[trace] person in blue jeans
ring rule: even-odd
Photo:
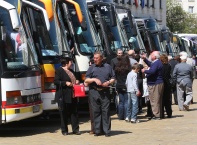
[[[138,64],[133,64],[132,67],[132,71],[127,75],[126,84],[128,95],[128,106],[127,113],[125,121],[131,121],[131,123],[136,123],[140,121],[138,119],[137,121],[138,105],[138,99],[137,97],[141,94],[138,87],[137,78],[137,74],[140,69],[140,65]]]
[[[115,73],[117,82],[116,83],[116,89],[118,96],[118,101],[119,99],[118,106],[118,116],[119,120],[123,120],[127,117],[126,116],[128,105],[127,105],[128,103],[128,98],[126,86],[125,84],[128,73],[131,71],[131,67],[129,59],[130,58],[126,55],[124,55],[119,58],[119,62],[117,64],[115,68]]]

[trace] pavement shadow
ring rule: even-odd
[[[126,131],[112,130],[110,134],[112,136],[114,136],[122,134],[131,134],[133,132]]]
[[[193,109],[189,109],[189,111],[196,111],[197,109],[197,108],[191,108]]]
[[[0,131],[0,137],[22,137],[29,136],[46,133],[48,132],[51,133],[56,133],[60,128],[60,119],[51,119],[47,120],[43,119],[40,119],[37,117],[29,119],[28,119],[16,122],[14,122],[6,124],[1,124]]]
[[[125,131],[113,130],[110,132],[110,136],[114,136],[122,134],[129,134],[133,132]],[[88,133],[89,135],[90,130],[81,130],[81,132],[80,130],[81,134],[87,134]],[[103,133],[102,133],[101,136],[105,134]],[[90,135],[94,136],[94,134],[92,134]]]
[[[172,115],[171,119],[172,118],[184,117],[184,115]],[[170,119],[169,117],[168,119]]]

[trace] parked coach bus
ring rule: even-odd
[[[41,92],[41,75],[40,70],[38,66],[38,59],[32,37],[31,37],[27,23],[25,18],[20,21],[18,13],[15,7],[9,3],[5,1],[0,1],[0,40],[1,38],[0,45],[0,83],[1,87],[0,98],[0,107],[1,105],[0,114],[0,123],[6,123],[20,120],[36,116],[42,113],[42,103],[40,94]],[[35,7],[32,3],[23,0],[24,6],[28,6],[39,10],[39,7]]]

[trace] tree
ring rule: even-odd
[[[166,13],[167,25],[172,32],[185,33],[197,33],[197,20],[194,15],[191,14],[186,12],[182,9],[181,5],[175,1],[169,0],[167,0],[167,8]]]

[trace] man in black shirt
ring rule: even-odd
[[[99,136],[101,132],[101,126],[103,126],[103,130],[105,134],[106,138],[110,136],[111,125],[110,112],[110,104],[109,85],[111,85],[115,80],[115,74],[112,68],[109,64],[105,63],[103,63],[103,56],[101,52],[95,52],[94,57],[94,64],[90,66],[86,74],[86,76],[85,83],[89,85],[89,92],[90,102],[93,114],[95,136]]]
[[[115,70],[115,68],[118,62],[118,58],[123,55],[123,50],[121,49],[117,49],[117,57],[116,57],[112,59],[110,64],[113,70]]]

